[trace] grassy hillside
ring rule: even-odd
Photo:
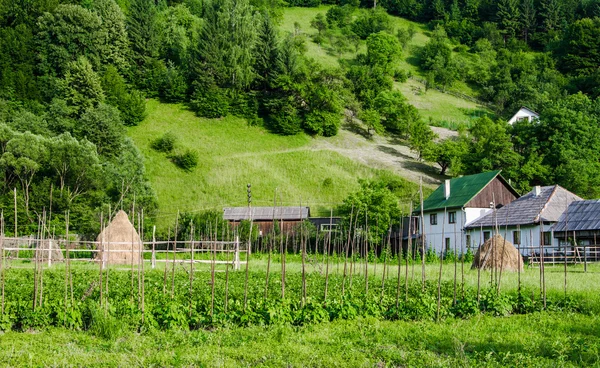
[[[487,108],[467,100],[434,90],[425,91],[425,86],[416,80],[408,79],[406,83],[396,84],[396,88],[400,90],[411,104],[415,106],[426,120],[433,120],[433,124],[441,126],[453,128],[460,123],[467,123],[475,117],[491,113]],[[317,30],[310,27],[310,21],[319,13],[325,14],[329,7],[323,6],[318,8],[285,8],[280,28],[283,32],[293,32],[295,22],[300,26],[300,31],[307,36],[307,55],[315,59],[325,66],[336,67],[340,65],[338,57],[329,51],[326,46],[321,46],[313,42],[310,36],[316,34]],[[396,28],[407,28],[412,24],[416,32],[404,51],[399,65],[403,70],[421,78],[425,77],[418,66],[418,56],[420,49],[428,42],[430,33],[425,25],[407,20],[399,17],[392,17],[393,23]],[[466,83],[458,82],[451,88],[463,94],[474,96],[474,92]],[[341,55],[342,59],[354,58],[357,53],[349,52]],[[363,41],[359,49],[359,53],[367,50]]]
[[[246,204],[246,183],[252,183],[253,205],[272,205],[275,188],[284,205],[309,205],[314,214],[329,214],[329,208],[338,204],[351,192],[358,188],[358,178],[375,178],[383,172],[367,167],[337,153],[313,146],[313,138],[303,134],[288,137],[271,134],[260,127],[249,127],[244,120],[232,117],[212,120],[199,118],[181,105],[163,104],[151,99],[148,103],[149,116],[138,126],[130,128],[128,134],[144,154],[147,172],[158,196],[160,213],[158,223],[163,226],[172,221],[177,210],[186,211],[210,208],[220,209],[225,206],[242,206]],[[172,132],[178,139],[177,150],[194,149],[200,154],[199,166],[191,172],[185,172],[175,166],[164,153],[157,152],[150,148],[151,142],[166,132]],[[417,184],[406,182],[411,191],[417,191]]]

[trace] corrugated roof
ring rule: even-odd
[[[567,231],[594,230],[600,230],[600,200],[583,200],[573,202],[569,205],[567,210],[562,214],[558,222],[554,226],[554,232]]]
[[[445,194],[445,185],[443,182],[423,203],[423,212],[439,209],[462,207],[472,199],[495,178],[499,175],[500,170],[478,174],[471,175],[450,179],[450,196],[446,201]],[[419,212],[421,208],[417,208],[414,212]]]
[[[525,225],[539,223],[541,220],[547,222],[556,222],[565,210],[567,205],[572,202],[581,200],[581,198],[558,185],[541,187],[539,196],[535,194],[535,189],[521,197],[501,208],[497,209],[495,214],[491,212],[470,224],[465,228],[494,227],[497,221],[498,226],[510,226]]]
[[[234,221],[249,220],[251,215],[253,221],[265,221],[275,219],[280,219],[289,221],[296,220],[307,219],[310,215],[309,207],[300,207],[251,207],[251,214],[248,207],[228,207],[223,209],[223,217],[225,220]]]

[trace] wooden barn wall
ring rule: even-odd
[[[267,235],[272,231],[273,225],[273,221],[254,221],[252,226],[258,227],[259,231],[261,231],[263,235]],[[283,228],[284,232],[290,231],[300,223],[300,221],[283,221]],[[240,222],[230,222],[232,228],[238,227]]]
[[[503,206],[513,201],[517,198],[497,176],[493,181],[488,184],[481,192],[465,205],[465,207],[478,208],[489,208],[491,202],[495,199],[496,206],[501,205]]]

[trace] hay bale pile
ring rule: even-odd
[[[64,261],[64,256],[59,244],[55,241],[50,239],[40,240],[36,247],[36,256],[40,261],[44,262],[49,260],[49,259],[53,262],[60,261]]]
[[[514,271],[523,270],[523,259],[521,255],[511,242],[507,241],[501,235],[495,235],[489,239],[482,245],[479,248],[475,254],[472,266],[472,269],[492,269]]]
[[[111,223],[98,235],[97,240],[98,252],[95,259],[102,259],[105,264],[132,264],[136,265],[140,263],[141,259],[141,253],[143,245],[139,235],[129,220],[127,215],[124,211],[120,210],[115,216]]]

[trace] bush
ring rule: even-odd
[[[159,89],[159,97],[163,100],[167,102],[178,102],[182,101],[186,98],[187,86],[186,82],[182,73],[178,69],[178,68],[172,65],[169,65],[166,70],[163,76],[162,82]]]
[[[291,135],[298,134],[301,130],[301,123],[300,118],[292,97],[285,97],[274,99],[265,103],[265,108],[269,111],[268,120],[270,129],[282,135]]]
[[[134,90],[132,92],[124,96],[123,100],[117,105],[121,113],[121,117],[124,124],[128,126],[135,126],[145,119],[146,115],[146,104],[145,97],[140,91]]]
[[[336,135],[338,131],[341,119],[340,114],[330,112],[322,111],[315,111],[306,116],[303,126],[306,132],[312,135],[322,135],[326,137],[330,137]]]
[[[407,73],[405,71],[400,69],[396,69],[394,72],[394,77],[395,81],[399,83],[403,83],[407,81],[408,77]]]
[[[168,153],[172,152],[175,147],[177,138],[173,133],[167,131],[163,136],[156,139],[151,143],[151,148],[157,151],[162,152]]]
[[[226,116],[229,112],[230,104],[229,98],[225,89],[213,85],[204,91],[201,87],[196,89],[196,90],[192,96],[190,103],[192,109],[199,117],[214,118],[218,118]]]
[[[173,156],[172,160],[175,164],[177,166],[185,171],[189,172],[193,170],[198,164],[199,160],[199,156],[197,152],[193,150],[188,149],[184,152]]]

